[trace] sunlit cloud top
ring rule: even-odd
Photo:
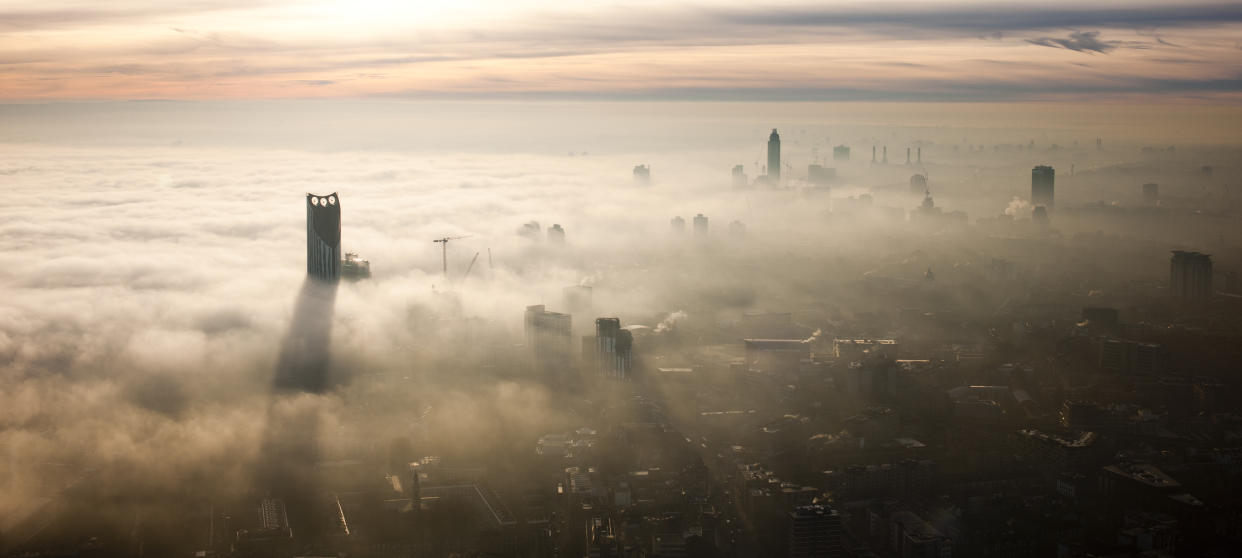
[[[1242,98],[1242,5],[1227,1],[986,3],[965,1],[793,2],[761,6],[751,2],[576,2],[329,0],[315,2],[204,0],[173,3],[155,0],[75,1],[0,4],[0,99],[205,99],[390,96],[826,100],[1189,99],[1233,102]]]

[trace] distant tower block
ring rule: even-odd
[[[1172,295],[1185,301],[1202,301],[1211,298],[1213,293],[1213,265],[1210,255],[1195,252],[1174,250],[1170,265],[1170,291]]]
[[[746,188],[748,185],[748,179],[744,171],[744,166],[739,164],[734,166],[732,170],[732,183],[734,188]]]
[[[921,163],[921,147],[917,148],[917,161],[920,165]]]
[[[336,282],[340,280],[342,259],[341,246],[341,226],[339,198],[335,192],[325,196],[310,194],[306,195],[307,219],[306,225],[307,239],[307,276],[326,282]]]
[[[836,176],[836,169],[831,167],[826,167],[816,164],[812,164],[808,166],[808,181],[818,186],[824,186],[829,184],[835,180]]]
[[[872,156],[871,160],[872,164],[877,162],[876,155],[876,146],[873,145],[872,152]]]
[[[882,161],[883,165],[888,163],[887,154],[887,146],[883,146],[883,157]]]
[[[556,244],[564,244],[565,240],[565,230],[558,224],[554,224],[553,226],[547,229],[547,239],[549,243]]]
[[[911,164],[911,148],[907,147],[906,158],[906,163],[907,165]]]
[[[572,320],[571,315],[547,311],[544,305],[533,305],[526,308],[524,320],[526,340],[533,370],[545,375],[556,374],[564,374],[569,367],[572,354]]]
[[[1142,186],[1142,194],[1144,202],[1150,205],[1156,205],[1159,201],[1159,189],[1157,183],[1147,183]]]
[[[928,191],[928,182],[926,176],[922,174],[915,174],[910,177],[909,182],[910,192],[916,194]]]
[[[1049,166],[1040,165],[1033,168],[1031,182],[1031,204],[1034,206],[1043,206],[1051,210],[1054,206],[1054,192],[1055,170]]]
[[[779,183],[781,176],[781,141],[776,128],[773,128],[769,138],[767,149],[767,174],[770,179]]]
[[[850,161],[850,147],[843,144],[833,147],[833,157],[834,161]]]
[[[647,165],[638,165],[633,168],[633,175],[635,184],[644,185],[649,184],[650,180],[650,167]]]
[[[694,234],[698,236],[706,236],[708,233],[709,222],[707,217],[700,213],[693,218],[693,224]]]
[[[685,232],[686,222],[681,216],[676,216],[670,220],[670,228],[673,233],[678,234],[682,234]]]

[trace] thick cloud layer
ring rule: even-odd
[[[574,319],[580,335],[599,314],[658,330],[693,327],[708,331],[746,311],[811,307],[828,315],[863,299],[856,284],[865,276],[921,277],[932,259],[965,264],[935,270],[945,283],[974,272],[968,263],[989,255],[930,236],[911,246],[904,221],[830,212],[864,193],[900,214],[922,201],[907,185],[913,167],[869,165],[871,145],[890,145],[894,162],[902,146],[921,146],[937,206],[987,217],[999,214],[1027,188],[1033,162],[1073,165],[1081,156],[1064,149],[983,154],[982,142],[1089,144],[1098,133],[1128,130],[1128,119],[1103,111],[1075,129],[1074,118],[1038,116],[1050,125],[979,128],[944,121],[955,108],[882,107],[756,106],[760,116],[739,113],[736,106],[569,105],[386,105],[134,105],[110,116],[87,107],[5,109],[7,146],[0,164],[0,289],[0,519],[14,522],[84,478],[124,510],[195,495],[206,500],[252,489],[257,479],[297,476],[314,459],[382,453],[393,439],[416,439],[419,451],[482,455],[528,442],[539,429],[578,426],[550,388],[520,374],[522,310],[531,303],[563,310],[566,285],[594,286],[593,310]],[[371,259],[373,279],[340,285],[333,296],[305,290],[304,199],[305,192],[340,192],[344,249]],[[855,148],[830,196],[808,192],[730,191],[729,168],[738,163],[755,178],[765,138],[773,125],[780,126],[793,177],[842,142]],[[712,233],[703,243],[669,235],[670,217],[708,215]],[[518,229],[530,221],[567,230],[564,247],[520,236]],[[1150,267],[1109,271],[1150,279],[1168,271],[1160,251]],[[630,173],[639,162],[652,164],[652,185],[635,186]],[[432,239],[462,235],[448,246],[449,277],[442,276],[440,247]],[[1192,125],[1172,133],[1203,138],[1226,133]],[[1106,170],[1123,156],[1097,151],[1091,163]],[[725,234],[735,219],[747,225],[745,239]],[[1067,203],[1087,201],[1092,192],[1066,192]],[[971,296],[964,290],[945,293],[948,302]],[[987,115],[998,107],[970,106],[969,112]]]

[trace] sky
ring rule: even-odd
[[[0,2],[0,101],[74,99],[262,99],[379,97],[641,99],[679,100],[998,101],[1089,101],[1233,103],[1242,97],[1242,4],[1210,0],[989,2],[926,0],[755,3],[726,0],[655,2],[568,2],[336,0],[313,2],[214,0],[167,2],[156,0]]]

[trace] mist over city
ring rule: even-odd
[[[1048,3],[582,3],[202,2],[183,5],[132,1],[0,7],[0,556],[756,557],[1231,556],[1242,541],[1242,419],[1237,372],[1242,358],[1242,83],[1242,10],[1230,2]]]

